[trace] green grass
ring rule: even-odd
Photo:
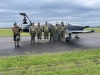
[[[0,29],[0,36],[13,36],[12,29]],[[31,34],[27,33],[23,33],[25,32],[21,33],[21,36],[29,36]]]
[[[69,52],[61,53],[45,54],[37,54],[36,56],[36,54],[24,56],[14,56],[0,57],[0,75],[100,75],[100,49],[96,49],[98,50],[87,50],[83,51]]]
[[[0,36],[13,36],[12,31],[12,29],[0,29]],[[89,30],[94,29],[96,33],[97,32],[100,32],[100,28],[86,28],[86,30]],[[22,36],[31,36],[29,35],[31,34],[27,33],[22,32],[21,35]],[[42,35],[43,35],[43,34],[42,33]]]

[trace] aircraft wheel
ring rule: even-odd
[[[75,39],[79,39],[79,37],[75,37]]]
[[[69,41],[69,37],[66,37],[66,42],[68,42]]]

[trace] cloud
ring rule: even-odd
[[[15,20],[19,23],[21,22],[20,19],[19,13],[21,12],[25,12],[28,15],[32,22],[42,22],[42,23],[46,21],[52,22],[55,21],[64,21],[72,23],[75,23],[83,25],[99,25],[99,23],[100,17],[99,19],[100,13],[99,15],[100,11],[100,1],[98,0],[74,0],[76,1],[70,0],[41,0],[43,1],[37,0],[15,0],[17,1],[13,0],[2,0],[0,3],[0,23],[4,24],[7,23],[9,23],[9,25],[4,25],[7,26],[13,26],[11,25],[14,21]],[[1,27],[1,24],[0,25]]]

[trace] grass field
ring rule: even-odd
[[[13,36],[12,31],[11,29],[0,29],[0,36]],[[86,30],[89,30],[94,29],[96,33],[97,32],[100,32],[100,28],[86,28]],[[29,36],[29,33],[23,33],[25,32],[21,33],[21,36]]]
[[[0,75],[100,75],[100,49],[95,49],[93,50],[87,50],[81,51],[83,50],[72,52],[64,52],[60,53],[44,54],[32,54],[24,56],[4,56],[0,57]],[[0,36],[12,36],[12,33],[11,29],[0,29]],[[100,32],[100,28],[88,28],[85,30],[94,29],[95,31],[96,32]],[[21,36],[29,36],[29,33],[21,33]]]
[[[13,36],[12,29],[0,29],[0,36]],[[29,36],[31,34],[27,33],[23,33],[25,32],[21,33],[21,36]]]
[[[89,50],[81,51],[83,50],[79,51],[71,52],[62,53],[46,54],[34,54],[23,56],[14,56],[0,57],[0,75],[100,75],[100,49],[96,49],[98,50]]]

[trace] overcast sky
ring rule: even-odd
[[[14,21],[16,21],[19,25],[21,22],[21,18],[19,14],[19,13],[23,12],[27,14],[31,21],[36,23],[39,22],[44,23],[46,21],[56,23],[56,21],[63,21],[68,23],[68,22],[72,24],[84,25],[85,27],[85,25],[94,26],[94,25],[99,26],[100,24],[100,0],[0,0],[0,27],[9,27],[13,26]]]

